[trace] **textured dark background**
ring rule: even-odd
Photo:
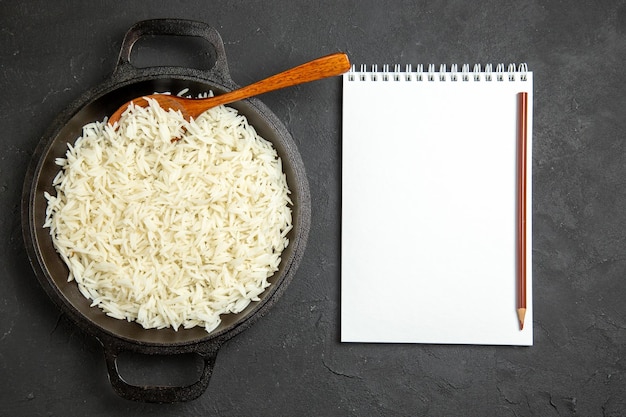
[[[624,152],[626,129],[626,2],[622,1],[345,1],[109,1],[69,2],[0,0],[0,416],[220,415],[225,416],[419,416],[626,416],[626,240],[626,156]],[[401,64],[527,62],[535,77],[533,177],[534,197],[534,310],[535,346],[528,348],[465,346],[339,344],[341,87],[338,78],[264,95],[262,100],[283,120],[299,145],[306,167],[313,199],[313,226],[303,264],[291,285],[269,314],[221,348],[208,392],[192,403],[161,405],[135,403],[117,398],[108,384],[102,350],[96,341],[78,331],[45,295],[31,271],[22,243],[18,202],[26,167],[34,147],[55,116],[82,93],[102,82],[113,70],[124,31],[139,19],[176,17],[203,20],[218,29],[224,40],[233,79],[242,85],[317,56],[340,50],[347,52],[354,63]],[[141,359],[127,361],[128,373],[139,379],[179,378],[178,363],[147,364]],[[160,58],[188,59],[170,48]],[[145,45],[143,58],[158,57],[152,45]]]

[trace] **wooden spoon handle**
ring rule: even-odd
[[[297,85],[325,78],[339,75],[348,71],[350,67],[350,63],[346,54],[342,53],[334,53],[308,62],[228,93],[223,94],[207,100],[211,102],[211,107],[229,103],[283,88]],[[185,104],[190,114],[197,115],[208,109],[206,100],[197,100],[193,103],[189,102]]]

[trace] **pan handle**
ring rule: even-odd
[[[136,23],[127,31],[123,40],[117,63],[113,73],[114,78],[124,79],[136,77],[139,70],[131,64],[131,52],[134,45],[139,39],[145,36],[165,35],[166,36],[185,36],[198,37],[202,38],[211,44],[215,50],[216,56],[216,60],[214,65],[209,71],[213,76],[225,81],[231,81],[223,40],[217,30],[205,23],[197,21],[181,19],[171,19],[155,19],[140,21]]]
[[[203,368],[199,379],[195,382],[186,386],[141,386],[130,384],[123,379],[118,370],[117,361],[119,355],[127,349],[115,344],[103,344],[109,380],[114,391],[121,397],[129,400],[154,403],[169,403],[190,401],[196,399],[206,391],[214,366],[220,345],[218,344],[212,345],[209,349],[202,352],[195,352],[203,359]]]

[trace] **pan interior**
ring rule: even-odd
[[[49,138],[49,145],[40,157],[40,163],[32,180],[31,215],[35,250],[41,270],[39,276],[43,284],[59,297],[63,307],[70,310],[80,323],[97,332],[102,331],[133,342],[145,344],[168,345],[186,344],[210,339],[225,333],[243,323],[264,304],[270,301],[284,280],[291,266],[295,253],[301,213],[300,201],[303,184],[300,167],[294,165],[293,156],[296,151],[293,142],[284,129],[277,126],[273,116],[252,101],[237,102],[230,105],[248,118],[249,122],[263,138],[273,143],[282,161],[293,203],[292,211],[294,227],[288,236],[290,244],[283,252],[279,269],[269,280],[271,284],[260,297],[261,301],[251,303],[242,313],[222,315],[222,323],[210,335],[203,328],[181,329],[175,331],[171,329],[145,329],[135,323],[108,317],[98,307],[90,307],[90,302],[81,295],[75,282],[67,282],[68,269],[54,249],[48,229],[43,227],[47,202],[44,197],[44,191],[55,194],[52,181],[59,169],[54,160],[65,155],[68,143],[73,143],[81,134],[84,124],[103,119],[125,102],[139,96],[165,91],[175,93],[187,88],[192,96],[211,90],[218,94],[224,92],[223,88],[203,82],[183,79],[162,78],[143,81],[116,88],[89,101],[73,114],[54,136]]]

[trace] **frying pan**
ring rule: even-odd
[[[45,192],[56,194],[51,182],[59,169],[54,159],[64,157],[68,143],[73,143],[81,134],[82,126],[93,121],[101,121],[124,103],[138,96],[167,91],[174,93],[187,88],[192,96],[212,90],[216,95],[239,88],[230,77],[223,43],[220,35],[215,29],[201,22],[175,19],[157,19],[138,22],[127,31],[122,44],[118,61],[110,78],[99,86],[84,94],[57,117],[36,147],[26,174],[22,197],[22,225],[25,244],[32,267],[40,283],[50,297],[77,326],[97,339],[102,344],[110,382],[115,392],[126,399],[150,402],[175,402],[195,399],[206,390],[220,348],[226,341],[247,328],[270,308],[282,294],[294,275],[304,252],[310,226],[311,199],[302,159],[292,138],[283,124],[262,102],[254,98],[230,104],[246,117],[249,122],[263,138],[271,142],[281,158],[292,200],[293,228],[288,235],[289,245],[283,252],[278,271],[269,279],[270,285],[260,297],[260,301],[253,302],[241,313],[223,315],[221,324],[209,334],[201,327],[189,329],[145,329],[136,323],[109,317],[80,294],[76,283],[67,281],[68,269],[54,249],[49,230],[43,228],[46,207]],[[133,385],[123,379],[118,371],[117,360],[122,352],[156,355],[170,355],[194,353],[200,356],[203,368],[196,382],[184,386]],[[208,70],[179,67],[159,67],[137,68],[131,62],[131,48],[143,36],[177,36],[200,37],[213,47],[215,54],[215,64]]]

